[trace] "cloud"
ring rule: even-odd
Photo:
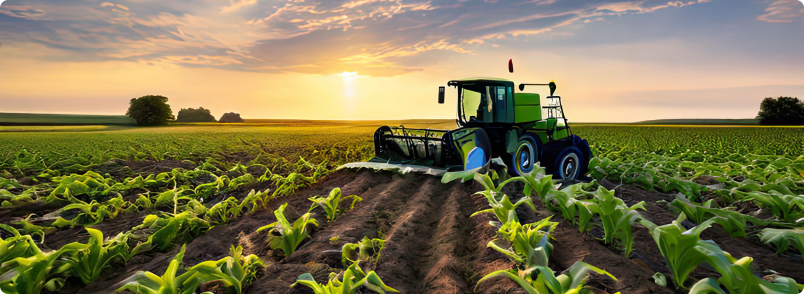
[[[520,39],[547,33],[572,35],[570,26],[579,25],[611,16],[650,13],[656,10],[702,3],[709,0],[666,1],[648,0],[625,1],[621,0],[584,1],[529,0],[466,1],[462,0],[183,0],[167,1],[125,0],[12,0],[0,9],[0,38],[11,43],[42,45],[69,53],[51,57],[55,59],[91,61],[118,60],[155,64],[171,64],[179,66],[210,67],[259,72],[293,72],[323,74],[358,71],[361,75],[378,76],[392,76],[422,70],[422,60],[439,62],[432,57],[453,54],[471,54],[482,46],[501,46],[487,41],[503,39]],[[774,12],[782,9],[775,7],[768,19],[785,19],[790,11]],[[777,0],[784,3],[797,0]]]
[[[769,5],[764,14],[757,16],[757,20],[774,23],[790,23],[795,19],[804,16],[804,6],[799,4],[804,4],[804,0],[774,0]]]

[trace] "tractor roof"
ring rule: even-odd
[[[472,77],[474,78],[469,78],[454,80],[456,82],[462,82],[481,81],[487,81],[506,82],[513,82],[511,81],[506,79],[489,77]]]

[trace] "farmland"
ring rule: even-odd
[[[804,210],[804,128],[581,125],[572,130],[589,141],[596,157],[590,165],[591,182],[560,187],[539,173],[506,181],[504,175],[452,175],[446,178],[370,170],[334,170],[343,163],[366,160],[373,157],[372,133],[381,122],[326,122],[272,121],[221,126],[200,124],[147,128],[117,127],[0,127],[0,208],[2,277],[0,288],[5,293],[110,293],[122,287],[157,287],[151,281],[177,280],[176,290],[196,289],[216,293],[311,293],[312,283],[333,285],[349,274],[377,287],[408,293],[524,293],[520,285],[533,283],[534,293],[564,293],[565,289],[547,289],[553,274],[571,273],[557,279],[604,293],[684,293],[717,286],[731,293],[799,293],[797,283],[804,283],[802,233],[796,228]],[[514,282],[523,271],[538,271],[538,280]],[[442,122],[406,122],[406,126],[444,127]],[[582,278],[589,269],[614,276],[593,273],[585,282]]]

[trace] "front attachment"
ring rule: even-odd
[[[491,156],[491,146],[490,141],[484,130],[478,128],[464,129],[459,129],[451,131],[426,129],[413,129],[402,127],[394,127],[382,126],[374,133],[375,156],[370,162],[411,165],[442,168],[446,170],[453,171],[472,169],[483,167],[487,167]]]

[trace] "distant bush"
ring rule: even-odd
[[[227,113],[223,114],[219,121],[219,122],[224,123],[241,123],[245,121],[240,117],[241,116],[237,113],[229,112],[231,113]]]
[[[804,102],[803,102],[797,98],[789,97],[782,97],[774,98],[768,97],[761,102],[760,109],[757,118],[761,124],[774,125],[804,125]]]
[[[155,95],[149,95],[138,98],[132,98],[130,101],[130,106],[126,114],[128,116],[135,120],[138,125],[157,125],[164,124],[174,119],[170,106],[167,104],[168,98],[163,96]]]
[[[216,122],[215,118],[211,114],[209,109],[206,109],[202,107],[197,108],[199,109],[189,108],[184,108],[179,111],[176,121],[179,122]]]

